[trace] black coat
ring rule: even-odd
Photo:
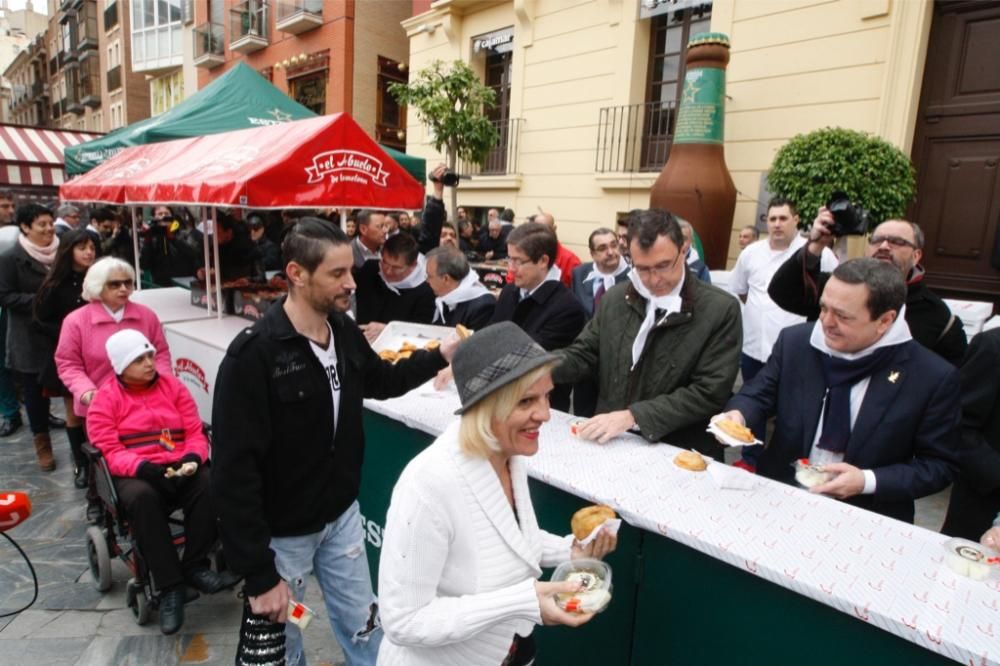
[[[270,240],[267,236],[263,236],[260,240],[255,242],[256,247],[262,263],[264,271],[279,271],[283,269],[281,258],[281,252],[279,246]]]
[[[394,321],[404,321],[428,324],[432,322],[435,310],[435,296],[430,286],[425,282],[413,288],[400,290],[399,294],[394,293],[387,287],[380,274],[379,261],[374,259],[366,262],[354,275],[357,284],[356,297],[356,320],[358,324],[366,324],[372,322],[388,323]]]
[[[914,340],[936,353],[954,365],[959,365],[968,346],[961,320],[952,314],[947,305],[920,280],[908,286],[905,317]],[[803,247],[792,255],[776,272],[769,285],[768,292],[772,300],[784,310],[806,317],[811,322],[819,317],[819,298],[830,274],[820,271],[819,258],[809,252]]]
[[[16,371],[32,374],[39,374],[46,363],[46,346],[38,344],[37,332],[33,323],[34,316],[33,309],[36,294],[49,269],[29,256],[19,242],[0,256],[0,307],[7,311],[7,337],[5,355],[7,367]]]
[[[308,340],[295,330],[281,305],[276,305],[232,342],[218,372],[214,397],[212,469],[213,501],[219,520],[220,535],[230,567],[246,576],[246,592],[254,596],[270,589],[280,580],[268,545],[271,537],[314,534],[336,519],[357,499],[364,451],[363,398],[385,399],[399,396],[427,381],[447,364],[438,350],[415,352],[411,358],[395,365],[382,361],[370,347],[357,326],[346,315],[334,314],[329,319],[337,355],[341,394],[335,431],[329,377],[312,351]]]
[[[63,320],[72,312],[87,303],[82,296],[84,273],[72,271],[67,278],[44,293],[36,296],[34,325],[38,333],[37,343],[46,347],[45,364],[39,375],[39,381],[43,388],[53,394],[69,395],[68,391],[59,378],[54,359],[54,353],[57,346]]]
[[[497,300],[492,294],[486,293],[473,299],[459,303],[454,308],[447,312],[443,325],[454,327],[460,324],[474,331],[479,329],[489,324],[495,311]],[[441,321],[434,321],[435,324],[441,324]]]
[[[546,350],[551,351],[569,346],[581,332],[586,322],[586,316],[582,306],[573,294],[559,280],[545,281],[527,298],[520,300],[520,290],[515,284],[508,284],[501,291],[491,322],[512,321],[523,329],[532,339]],[[553,408],[568,412],[571,385],[557,386],[550,399]]]
[[[481,234],[479,244],[477,251],[485,257],[486,253],[492,251],[493,255],[488,259],[495,260],[507,258],[507,238],[513,227],[508,225],[503,225],[499,237],[496,239],[491,238],[488,233],[488,229],[484,229]]]
[[[202,263],[190,245],[170,234],[162,226],[155,226],[148,231],[142,243],[140,254],[140,266],[145,271],[149,271],[155,284],[162,286],[173,286],[172,278],[193,276],[198,266]]]
[[[913,340],[896,346],[887,369],[872,375],[849,439],[844,461],[860,468],[873,470],[877,478],[874,495],[856,495],[848,503],[910,523],[914,522],[914,500],[947,488],[957,467],[961,411],[958,370]],[[788,327],[781,332],[765,367],[726,404],[725,410],[738,409],[759,438],[763,436],[766,419],[776,415],[775,429],[758,462],[758,474],[778,480],[793,482],[793,461],[810,455],[821,412],[825,390],[821,354],[808,342],[815,324],[808,323]]]

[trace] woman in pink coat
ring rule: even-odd
[[[129,264],[117,258],[107,257],[98,261],[88,270],[83,283],[83,298],[90,302],[68,315],[63,322],[55,355],[55,359],[59,377],[72,394],[75,414],[85,418],[98,387],[114,375],[104,345],[113,333],[126,329],[138,330],[156,347],[157,370],[163,375],[172,375],[171,358],[159,319],[148,307],[129,301],[135,285],[135,272]]]
[[[106,354],[115,373],[101,385],[88,409],[87,428],[92,443],[101,450],[112,476],[123,511],[130,521],[131,531],[160,598],[159,608],[161,632],[174,634],[184,622],[185,583],[210,594],[235,585],[240,578],[229,572],[218,574],[209,568],[208,554],[217,539],[216,520],[210,501],[210,475],[207,467],[208,445],[194,400],[184,386],[169,373],[158,374],[155,360],[156,350],[141,332],[125,329],[107,339]],[[183,509],[185,537],[183,557],[179,559],[167,519],[175,508]]]

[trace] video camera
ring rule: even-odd
[[[432,174],[429,179],[433,182],[438,182],[447,187],[457,187],[461,178],[467,178],[467,176],[462,176],[449,169],[445,169],[439,178]]]
[[[830,231],[833,236],[838,237],[850,235],[864,235],[868,232],[872,221],[870,212],[858,204],[853,204],[845,192],[835,191],[831,196],[825,207],[833,214],[834,224],[830,226]]]

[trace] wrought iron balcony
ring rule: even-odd
[[[676,114],[676,103],[672,102],[656,102],[600,108],[595,171],[600,172],[658,172],[666,162],[671,147]]]
[[[194,66],[210,69],[219,66],[225,63],[224,50],[224,27],[220,24],[204,23],[194,28],[193,32],[194,46]]]
[[[509,118],[505,120],[492,121],[498,136],[497,142],[481,165],[466,162],[459,160],[457,167],[457,172],[462,175],[510,175],[518,173],[518,162],[520,131],[523,119],[517,118]]]
[[[263,0],[246,0],[238,3],[230,10],[230,50],[246,54],[265,48],[269,44],[268,33],[268,3]]]
[[[323,0],[278,0],[277,5],[276,30],[292,34],[299,34],[320,26],[323,22]]]

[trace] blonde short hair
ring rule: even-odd
[[[104,257],[93,264],[88,270],[84,278],[82,289],[82,297],[86,300],[92,302],[100,300],[102,291],[110,275],[114,273],[124,273],[135,282],[136,277],[134,269],[129,263],[114,257]]]
[[[529,372],[523,376],[499,388],[485,397],[466,411],[461,418],[459,434],[459,445],[462,452],[471,457],[488,458],[491,454],[500,452],[500,444],[492,430],[492,419],[503,421],[509,417],[529,387],[551,372],[555,365],[552,361]]]

